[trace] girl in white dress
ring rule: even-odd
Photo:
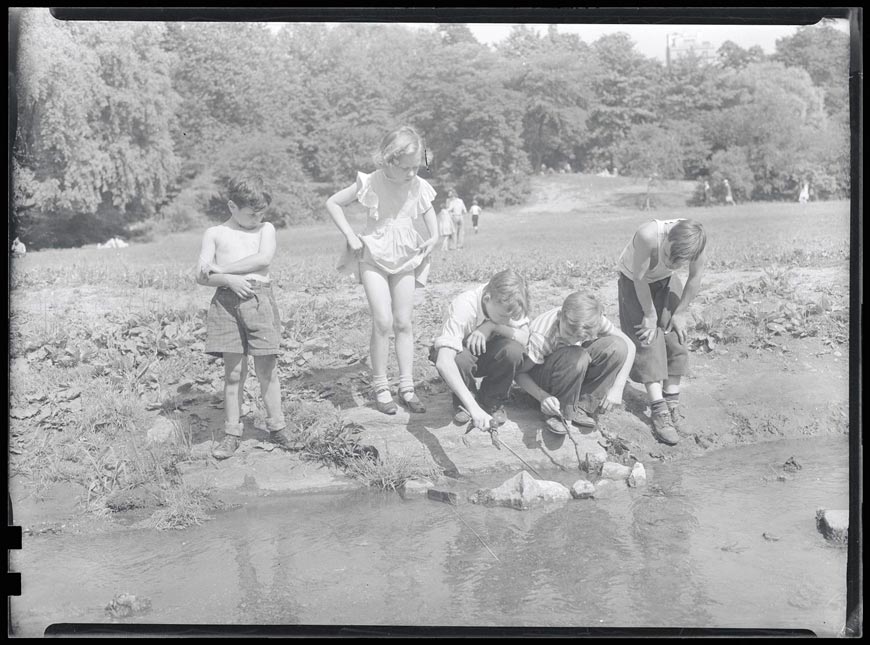
[[[453,223],[452,215],[445,205],[438,213],[437,218],[439,233],[442,240],[441,251],[446,252],[451,244],[456,230]]]
[[[424,156],[424,145],[420,136],[413,128],[406,126],[386,134],[374,159],[378,169],[370,174],[358,172],[354,183],[332,195],[326,202],[328,212],[347,241],[347,249],[339,265],[339,270],[356,273],[364,287],[373,319],[370,347],[373,392],[377,409],[385,414],[395,414],[398,408],[392,397],[386,375],[390,332],[394,332],[399,373],[399,402],[413,412],[425,413],[425,408],[415,393],[412,373],[414,342],[412,327],[414,292],[416,286],[425,286],[431,262],[430,255],[439,237],[433,202],[436,192],[428,182],[416,175]],[[342,209],[356,201],[368,209],[365,232],[357,235],[347,221]],[[414,221],[422,214],[430,237],[424,240],[414,227]]]

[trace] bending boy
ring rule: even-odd
[[[566,422],[590,428],[595,426],[594,413],[607,411],[622,402],[623,391],[634,359],[635,347],[631,340],[604,316],[599,302],[593,295],[575,291],[565,299],[563,305],[538,316],[530,325],[530,338],[526,357],[516,377],[517,383],[540,403],[541,412],[545,415],[548,428],[556,434],[567,434]]]
[[[503,424],[507,420],[503,406],[506,401],[517,370],[522,364],[523,356],[528,339],[528,293],[525,280],[513,270],[504,270],[494,275],[489,282],[458,295],[450,305],[440,334],[434,341],[430,356],[441,376],[451,389],[455,408],[454,422],[460,425],[472,420],[475,427],[486,429]],[[476,386],[476,378],[482,378],[479,390]]]
[[[680,434],[684,434],[679,398],[681,377],[686,373],[688,355],[684,314],[699,290],[705,266],[706,233],[701,223],[688,219],[653,220],[641,226],[621,253],[618,264],[619,275],[618,290],[620,326],[631,335],[636,347],[636,357],[630,375],[631,380],[644,384],[651,405],[653,433],[659,441],[672,445],[678,442]],[[684,290],[676,271],[688,264],[688,277]]]

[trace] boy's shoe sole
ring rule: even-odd
[[[457,410],[453,417],[453,422],[458,425],[465,425],[471,421],[471,415],[463,410]]]
[[[558,435],[564,435],[568,434],[568,430],[562,421],[557,417],[552,416],[546,418],[545,423],[547,430],[552,433]]]
[[[578,414],[577,416],[571,419],[572,423],[582,428],[595,428],[597,424],[595,420],[591,417],[587,415],[583,414]]]

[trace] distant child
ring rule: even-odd
[[[464,201],[458,197],[454,189],[448,191],[447,209],[451,213],[456,231],[454,248],[461,249],[464,247],[465,233],[465,220],[464,216],[467,212]]]
[[[699,291],[706,260],[705,252],[706,234],[702,225],[691,219],[651,220],[642,225],[622,252],[618,262],[619,279],[618,284],[620,327],[631,336],[636,346],[636,356],[630,374],[631,379],[644,385],[651,404],[653,431],[658,440],[671,445],[676,444],[683,430],[679,399],[681,377],[685,374],[688,355],[684,314]],[[688,277],[684,290],[675,272],[688,264]]]
[[[225,378],[224,389],[225,433],[222,441],[212,454],[217,459],[229,458],[239,446],[243,428],[240,418],[248,366],[248,355],[252,356],[267,414],[266,425],[270,441],[288,450],[292,445],[284,430],[286,426],[281,404],[277,357],[280,351],[281,325],[278,307],[271,286],[269,271],[276,249],[276,234],[272,223],[262,221],[265,210],[272,201],[260,176],[232,178],[228,185],[227,202],[230,218],[222,224],[208,228],[203,235],[197,279],[199,284],[217,288],[208,310],[205,352],[223,357]]]
[[[482,210],[478,204],[478,202],[476,198],[472,200],[472,205],[469,211],[472,217],[472,222],[474,233],[477,234],[478,230],[479,216]]]
[[[347,252],[339,267],[357,271],[367,297],[373,320],[370,344],[373,393],[377,409],[386,414],[396,414],[397,406],[391,395],[387,374],[390,331],[394,332],[399,374],[398,400],[412,412],[425,413],[425,407],[415,393],[412,370],[414,346],[412,324],[415,287],[426,285],[431,258],[430,254],[439,238],[433,202],[436,192],[427,181],[417,176],[424,154],[424,143],[414,128],[405,126],[388,133],[382,140],[374,159],[377,170],[370,174],[358,172],[354,183],[332,195],[326,202],[328,212],[347,241]],[[365,232],[357,235],[347,221],[343,208],[357,201],[368,209]],[[425,241],[415,228],[414,221],[422,215],[430,236]]]
[[[528,340],[528,293],[525,279],[513,270],[504,270],[494,275],[489,282],[460,294],[450,304],[439,336],[435,338],[430,353],[430,359],[453,393],[454,422],[460,425],[472,420],[475,427],[486,429],[503,424],[507,419],[503,408],[517,371],[521,367]],[[483,378],[478,392],[475,378]]]
[[[703,188],[704,194],[704,206],[711,206],[712,202],[711,195],[711,189],[709,181],[705,180]]]
[[[441,251],[446,252],[453,243],[453,238],[456,231],[453,223],[452,216],[445,204],[443,208],[438,212],[437,217],[439,232],[442,240]]]
[[[605,412],[622,402],[623,391],[634,359],[635,349],[633,342],[603,315],[601,305],[593,295],[581,292],[575,292],[566,297],[562,305],[536,317],[530,325],[530,338],[524,362],[516,376],[517,383],[540,403],[541,412],[547,417],[547,427],[556,434],[567,434],[566,422],[589,428],[594,427],[596,423],[592,415],[600,411]]]
[[[725,190],[725,201],[726,205],[736,205],[733,196],[731,187],[728,179],[724,179],[723,182]]]

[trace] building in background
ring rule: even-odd
[[[702,63],[707,64],[711,64],[715,62],[716,58],[716,50],[713,44],[708,41],[702,41],[699,34],[667,33],[666,56],[666,62],[669,67],[672,62],[689,55],[693,55],[699,58]]]

